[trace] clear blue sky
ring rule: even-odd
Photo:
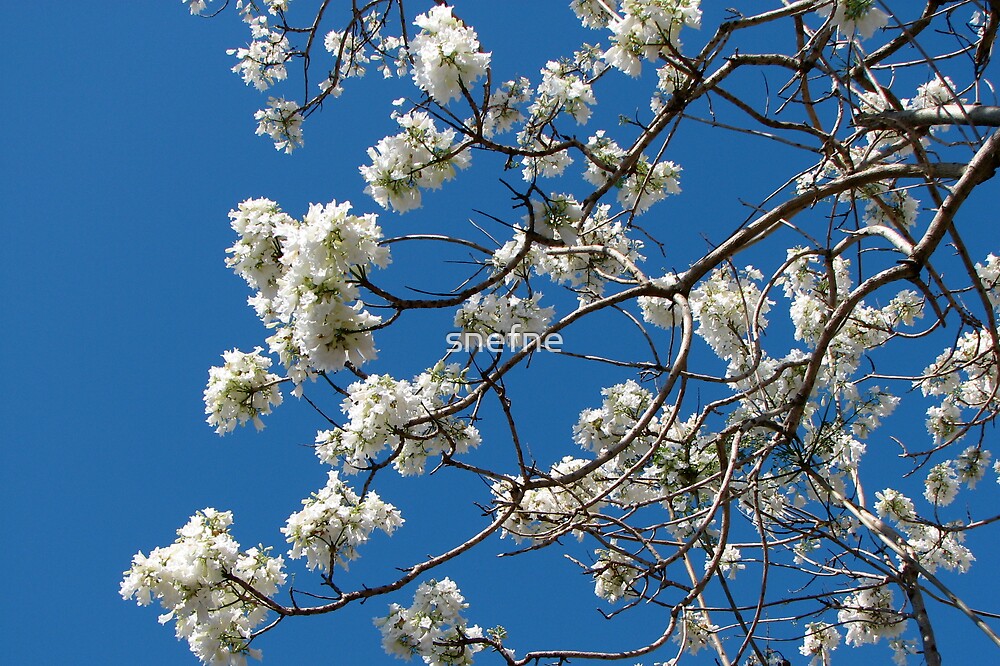
[[[225,49],[245,43],[244,27],[230,17],[212,21],[193,19],[180,2],[39,2],[8,3],[4,82],[7,128],[0,136],[6,235],[0,268],[6,307],[2,345],[6,383],[0,421],[4,561],[12,578],[0,608],[0,662],[7,664],[194,664],[186,645],[156,623],[157,610],[138,608],[118,597],[118,582],[134,551],[167,544],[193,511],[208,506],[235,511],[237,537],[244,546],[281,542],[277,529],[303,496],[321,486],[326,473],[306,446],[321,423],[307,407],[292,400],[272,416],[263,435],[245,429],[220,440],[204,422],[202,395],[208,370],[226,349],[260,346],[265,335],[245,302],[247,288],[223,266],[224,250],[233,241],[226,214],[239,200],[268,196],[299,216],[310,202],[351,199],[359,209],[374,210],[356,170],[366,148],[391,128],[387,103],[396,93],[360,83],[306,125],[306,148],[291,157],[276,153],[268,141],[253,136],[252,114],[263,100],[230,71]],[[597,603],[588,582],[545,555],[530,560],[528,570],[504,562],[450,568],[473,605],[467,616],[485,627],[506,623],[515,648],[558,647],[559,640],[529,641],[533,637],[579,635],[575,621],[588,617],[587,646],[634,645],[649,633],[627,636],[595,620]],[[260,644],[267,663],[398,663],[383,654],[370,618],[384,612],[385,599],[337,616],[290,621]],[[496,56],[530,74],[562,48],[535,20],[529,26],[478,26],[482,36],[506,34],[523,48],[507,55],[496,42]],[[939,635],[948,663],[960,663],[992,648],[951,612]],[[410,534],[453,531],[461,520],[478,521],[476,507],[461,505],[442,523],[429,506],[413,511]],[[716,185],[691,179],[684,189],[691,208],[676,211],[685,221],[709,215],[722,203],[704,203]],[[381,341],[386,369],[397,363],[399,377],[415,373],[430,354],[413,361],[408,340]],[[419,540],[398,537],[373,542],[401,565],[422,553]],[[729,174],[731,143],[701,158],[702,171]],[[999,591],[993,572],[974,569],[964,587],[979,585],[984,598]],[[397,222],[407,228],[450,209],[439,200]],[[382,494],[407,510],[405,483]],[[551,424],[551,434],[567,438],[571,415]],[[697,243],[699,228],[687,222],[676,234]],[[578,396],[596,407],[599,388],[593,384]],[[835,660],[848,663],[853,655],[842,645]],[[542,399],[553,388],[525,385]],[[699,159],[693,156],[684,173],[697,174]],[[781,649],[798,664],[797,645]],[[751,183],[747,199],[767,193]],[[341,131],[343,122],[363,120],[353,130]],[[501,203],[503,189],[494,187],[490,196]],[[546,608],[545,598],[565,601]]]

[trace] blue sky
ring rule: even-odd
[[[308,407],[291,399],[269,419],[263,434],[244,429],[220,440],[204,422],[202,396],[208,368],[229,348],[252,349],[266,337],[246,303],[246,286],[224,267],[224,250],[233,240],[226,213],[245,198],[267,196],[299,216],[310,202],[351,199],[359,209],[375,211],[356,172],[366,148],[391,129],[387,103],[399,92],[361,81],[306,124],[306,148],[289,158],[253,134],[252,114],[263,100],[233,75],[224,49],[245,43],[244,28],[230,16],[211,21],[192,19],[180,2],[67,3],[48,0],[8,7],[6,83],[8,129],[0,137],[0,194],[9,205],[4,260],[0,266],[8,307],[2,348],[8,378],[0,415],[4,552],[13,581],[0,608],[0,661],[9,664],[183,664],[196,662],[169,628],[156,624],[157,611],[120,600],[117,586],[133,552],[167,544],[193,511],[208,506],[235,511],[237,537],[244,546],[281,543],[277,529],[305,495],[321,486],[326,474],[307,447],[320,423]],[[515,648],[558,644],[573,637],[591,648],[632,645],[646,636],[640,621],[633,636],[597,621],[591,587],[545,552],[519,566],[501,561],[460,563],[450,570],[473,605],[468,616],[485,627],[505,623]],[[341,615],[289,622],[262,642],[266,663],[399,663],[383,654],[370,618],[384,612],[384,599]],[[737,136],[706,152],[680,138],[686,173],[710,175],[684,184],[689,207],[671,210],[679,219],[670,242],[689,247],[701,242],[698,221],[747,212],[736,202],[711,196],[720,179],[746,178],[748,200],[767,194]],[[519,45],[495,62],[530,73],[572,43],[533,22],[479,28],[484,40],[506,30]],[[408,534],[457,535],[480,518],[474,505],[437,506],[416,502]],[[528,402],[597,406],[600,388],[574,369],[572,386],[520,378]],[[408,377],[437,358],[417,327],[415,337],[380,339],[383,367]],[[955,663],[991,647],[960,618],[951,613],[940,625],[947,659]],[[406,510],[422,492],[459,496],[459,480],[442,475],[423,486],[389,485],[382,495]],[[399,229],[426,222],[431,228],[453,212],[455,199],[433,195],[424,211],[390,221]],[[535,412],[538,458],[558,459],[545,438],[566,436],[574,415],[560,414],[547,423]],[[371,544],[395,565],[422,554],[427,546],[403,534]],[[495,181],[477,183],[476,205],[506,205],[504,190]],[[985,567],[960,585],[988,597],[999,589]],[[419,256],[400,258],[398,266],[418,268]],[[782,649],[799,664],[794,645]],[[852,658],[842,646],[839,661]]]

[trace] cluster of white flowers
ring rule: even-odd
[[[612,549],[600,549],[596,551],[597,561],[591,568],[595,583],[595,595],[611,603],[636,594],[633,586],[638,574],[634,559],[616,548],[616,541],[611,541]]]
[[[207,2],[212,0],[181,0],[182,3],[187,4],[192,15],[200,15],[207,7]]]
[[[594,136],[590,136],[586,145],[588,156],[588,166],[582,177],[588,182],[599,187],[604,185],[611,180],[613,174],[618,168],[626,152],[615,141],[607,136],[604,130],[598,130]]]
[[[899,129],[887,128],[877,128],[864,133],[869,148],[857,154],[865,164],[874,153],[880,160],[897,159],[912,154],[914,137]],[[950,78],[937,76],[933,80],[919,86],[913,98],[904,98],[898,101],[903,110],[916,110],[939,107],[948,104],[962,104],[966,101],[957,97],[955,85]],[[885,202],[889,211],[888,217],[908,227],[908,220],[915,215],[917,203],[903,191],[894,192],[889,183],[875,183],[855,192],[862,199],[870,198],[872,202],[867,206],[866,217],[874,212],[878,196],[888,192],[894,193]],[[880,92],[856,91],[859,111],[864,114],[876,114],[897,109],[885,94]],[[947,129],[948,125],[931,126],[931,132]],[[920,145],[927,145],[930,140],[926,137],[919,137]]]
[[[857,34],[866,39],[871,37],[875,31],[886,26],[889,18],[887,14],[874,6],[876,0],[831,0],[830,2],[816,9],[817,14],[824,17],[828,17],[832,25],[836,27],[844,34],[850,36]]]
[[[274,141],[276,150],[283,151],[290,154],[297,148],[303,146],[303,140],[301,127],[303,118],[296,103],[282,98],[269,97],[268,102],[268,108],[257,111],[254,117],[258,123],[256,134],[260,136],[267,135]]]
[[[924,396],[943,396],[941,404],[927,409],[927,429],[938,442],[960,436],[964,424],[962,409],[984,410],[994,413],[1000,410],[1000,400],[998,396],[998,372],[993,339],[989,331],[984,330],[966,332],[954,346],[943,351],[934,362],[923,371],[923,379],[918,382]]]
[[[672,194],[680,193],[679,179],[681,167],[670,161],[660,161],[651,165],[646,157],[642,156],[623,180],[614,184],[618,187],[618,202],[625,210],[633,210],[637,215],[645,212],[655,203]],[[586,181],[596,186],[603,186],[610,180],[627,152],[601,130],[587,140],[588,163],[587,169],[583,176]]]
[[[576,244],[579,239],[579,225],[583,217],[583,206],[571,195],[553,193],[543,201],[532,200],[532,211],[530,216],[526,216],[525,223],[530,226],[531,230],[545,238],[552,239],[558,239],[569,245]]]
[[[883,638],[896,638],[905,630],[905,615],[893,609],[893,592],[887,585],[861,588],[844,599],[838,612],[838,621],[847,628],[846,645],[857,646],[869,643],[876,643]]]
[[[631,431],[652,404],[652,394],[632,379],[601,390],[604,397],[601,408],[582,410],[574,429],[574,441],[582,448],[601,456],[610,449],[614,448],[627,433]],[[635,438],[630,446],[619,454],[616,464],[619,468],[626,468],[649,451],[659,427],[658,417],[654,414],[649,420],[646,431]]]
[[[610,496],[618,504],[629,505],[659,501],[668,496],[674,496],[668,507],[677,514],[688,514],[697,507],[696,493],[677,492],[703,480],[718,470],[718,458],[707,438],[702,437],[693,417],[686,421],[674,420],[665,433],[659,416],[654,414],[647,419],[645,427],[635,434],[628,446],[621,448],[621,440],[636,427],[653,402],[652,394],[632,380],[601,390],[605,400],[600,408],[583,410],[574,429],[574,441],[583,448],[603,457],[610,449],[621,449],[600,471],[608,480],[630,474],[630,483],[619,485]],[[695,523],[680,521],[669,526],[677,536],[689,534]],[[638,473],[633,468],[644,459],[646,463]]]
[[[544,202],[532,200],[532,217],[525,219],[525,226],[530,226],[533,217],[533,231],[541,236],[562,241],[566,247],[533,245],[522,259],[523,265],[508,273],[508,282],[518,279],[526,279],[532,270],[539,275],[547,275],[556,283],[567,284],[578,293],[581,302],[588,302],[602,295],[607,282],[621,276],[629,271],[628,265],[641,261],[642,242],[628,237],[625,226],[609,217],[610,206],[598,204],[584,220],[582,205],[569,195],[552,193]],[[506,268],[522,251],[527,238],[522,227],[514,227],[517,235],[494,253],[492,263],[496,271]]]
[[[240,236],[230,249],[227,263],[258,292],[249,300],[267,326],[278,329],[268,340],[272,352],[278,354],[296,385],[296,395],[301,393],[301,381],[312,372],[340,370],[348,362],[359,364],[376,356],[370,328],[381,320],[365,311],[356,281],[357,272],[372,266],[384,267],[389,261],[388,251],[379,245],[383,236],[375,215],[351,216],[349,202],[311,205],[301,223],[282,212],[275,202],[263,199],[245,201],[230,213],[232,227]]]
[[[526,539],[537,539],[562,535],[571,531],[582,537],[581,529],[589,525],[605,504],[601,499],[607,490],[608,478],[599,470],[572,482],[560,482],[561,477],[574,473],[587,465],[588,461],[567,456],[551,467],[548,477],[557,482],[554,486],[526,490],[516,508],[503,524],[502,536],[511,535],[517,543]],[[494,483],[491,488],[496,506],[503,513],[513,502],[513,481],[502,480]]]
[[[642,242],[628,236],[624,225],[609,218],[610,207],[606,205],[597,205],[588,217],[572,225],[570,230],[560,226],[559,236],[569,245],[581,246],[595,249],[584,251],[564,251],[551,247],[539,257],[535,265],[538,273],[550,276],[555,282],[568,284],[579,293],[581,301],[587,301],[602,296],[607,280],[618,278],[629,272],[628,264],[634,264],[644,259],[639,253],[643,246]],[[547,206],[546,214],[552,209]]]
[[[258,291],[269,302],[277,297],[278,281],[283,271],[281,263],[281,242],[279,238],[286,228],[294,226],[295,220],[283,212],[275,202],[267,199],[254,199],[241,202],[236,209],[230,211],[231,228],[238,233],[238,241],[226,251],[231,256],[226,259],[226,264],[248,283],[251,288]]]
[[[819,467],[825,475],[830,472],[829,468],[834,468],[839,471],[853,470],[857,468],[861,458],[866,450],[866,445],[853,437],[849,431],[843,428],[843,424],[836,422],[831,423],[825,422],[818,427],[808,431],[804,440],[804,449],[810,454],[817,457],[822,463]]]
[[[371,328],[382,321],[364,309],[356,282],[357,272],[372,266],[384,267],[389,261],[388,251],[378,245],[383,235],[373,213],[360,216],[350,215],[350,202],[339,203],[335,201],[325,205],[312,204],[300,224],[282,228],[282,265],[285,271],[278,282],[278,295],[268,309],[275,312],[279,329],[268,341],[273,352],[278,354],[287,367],[297,366],[302,375],[307,371],[331,372],[341,369],[348,363],[359,365],[376,357]],[[300,383],[301,375],[291,374],[296,383]]]
[[[384,78],[391,78],[395,75],[403,76],[409,71],[408,50],[401,37],[381,34],[385,23],[377,11],[366,14],[346,31],[331,30],[324,38],[324,48],[336,59],[337,69],[319,84],[321,89],[337,98],[343,91],[342,83],[344,79],[364,76],[370,63],[375,63]]]
[[[924,495],[928,502],[936,506],[947,506],[954,500],[957,495],[959,488],[958,476],[952,461],[945,461],[932,467],[925,480],[925,488]]]
[[[978,481],[982,479],[989,465],[991,457],[991,453],[974,444],[965,449],[958,457],[955,462],[956,471],[958,475],[959,481],[966,483],[970,489],[974,488]]]
[[[932,572],[939,567],[964,573],[968,570],[975,558],[972,553],[964,544],[964,533],[957,529],[940,528],[918,517],[913,502],[899,491],[888,488],[876,494],[877,501],[875,505],[876,510],[881,517],[888,517],[894,520],[901,531],[906,535],[908,544],[913,550],[919,562],[928,570]],[[939,504],[936,500],[940,492],[952,492],[951,489],[943,490],[938,482],[929,479],[925,496],[932,504]],[[948,477],[953,475],[953,470],[946,468],[939,470],[935,468],[930,475],[934,477]],[[945,483],[955,483],[954,478],[946,478]],[[957,491],[956,483],[953,491]]]
[[[937,76],[931,81],[918,87],[916,96],[906,102],[906,107],[914,109],[931,108],[961,101],[957,98],[955,85],[950,78]]]
[[[590,84],[581,78],[581,74],[573,63],[566,61],[548,61],[541,71],[542,79],[533,102],[528,109],[532,124],[540,126],[554,119],[560,113],[564,112],[570,115],[580,124],[586,123],[591,115],[590,106],[597,103]]]
[[[536,292],[526,299],[511,295],[497,296],[493,294],[483,296],[480,292],[466,300],[456,314],[454,322],[461,330],[461,344],[466,348],[471,349],[486,346],[492,336],[500,336],[508,349],[516,349],[524,347],[526,343],[536,336],[540,337],[545,330],[554,314],[554,309],[550,307],[540,307],[539,302],[542,296],[541,292]]]
[[[827,267],[817,255],[807,253],[803,248],[792,248],[787,251],[790,262],[781,278],[784,294],[791,302],[789,312],[795,328],[795,338],[809,345],[815,345],[822,334],[830,309],[830,293],[834,289],[839,299],[850,292],[851,280],[849,272],[849,262],[840,257],[834,257]]]
[[[920,201],[912,196],[907,190],[893,189],[878,194],[872,193],[864,211],[864,222],[868,225],[888,225],[907,229],[911,228],[916,220]]]
[[[975,263],[975,269],[984,290],[990,303],[1000,315],[1000,258],[992,253],[987,255],[984,263]]]
[[[418,425],[407,425],[412,421],[429,417],[454,399],[468,384],[457,364],[447,365],[440,363],[432,369],[417,376],[412,382],[395,380],[387,375],[373,375],[348,387],[341,409],[350,419],[344,426],[318,433],[316,453],[323,462],[332,465],[342,462],[344,471],[350,474],[369,467],[386,447],[393,448],[392,461],[395,468],[401,475],[417,475],[423,473],[428,457],[448,453],[462,453],[480,444],[480,434],[474,426],[454,416],[437,417]]]
[[[684,612],[682,625],[680,631],[674,635],[674,641],[680,645],[683,650],[691,654],[695,654],[707,646],[713,635],[718,632],[720,628],[710,622],[707,612],[688,608]]]
[[[541,177],[551,178],[561,175],[574,160],[566,149],[556,150],[560,143],[558,139],[529,131],[530,127],[519,133],[518,140],[523,149],[532,153],[522,157],[522,176],[525,181],[532,182]]]
[[[240,74],[247,85],[253,85],[259,90],[264,91],[277,81],[285,80],[288,74],[285,65],[289,58],[290,42],[283,31],[271,29],[266,16],[258,15],[249,19],[252,41],[247,47],[228,50],[226,54],[237,57],[238,63],[231,69],[235,73]]]
[[[764,317],[773,303],[764,297],[758,284],[762,277],[760,271],[748,265],[742,272],[737,273],[727,268],[717,268],[690,293],[689,300],[693,316],[698,325],[696,333],[707,342],[720,359],[734,361],[748,356],[751,347],[744,337],[763,329],[768,324]]]
[[[640,307],[643,321],[668,330],[681,324],[682,316],[672,299],[652,296],[641,296],[637,300]],[[668,289],[676,286],[678,281],[676,274],[669,273],[662,277],[651,280],[654,285],[661,288]]]
[[[865,352],[881,345],[901,326],[909,326],[923,314],[923,300],[914,290],[899,291],[884,308],[875,308],[865,305],[863,301],[857,304],[826,349],[820,381],[854,398],[857,389],[848,381],[857,369]],[[793,248],[788,251],[790,262],[781,279],[785,295],[791,301],[789,312],[795,328],[795,338],[811,346],[815,345],[823,334],[833,309],[851,291],[850,263],[841,257],[833,257],[828,269],[817,255],[808,253],[801,248]],[[884,403],[883,408],[895,407],[892,401]]]
[[[482,129],[484,136],[491,137],[498,133],[508,131],[515,123],[523,121],[525,117],[520,108],[530,100],[533,92],[530,83],[527,78],[521,77],[516,80],[508,80],[492,91],[483,109]]]
[[[336,563],[346,569],[349,562],[358,558],[357,548],[368,541],[372,533],[376,528],[390,536],[404,521],[399,511],[392,505],[381,500],[375,492],[368,492],[363,500],[338,477],[338,472],[330,470],[326,486],[303,501],[304,508],[288,518],[286,525],[281,531],[292,546],[288,554],[292,560],[306,556],[309,569],[318,569],[330,575]]]
[[[875,494],[877,499],[875,506],[877,513],[882,517],[889,517],[898,522],[909,521],[913,520],[916,516],[915,508],[913,502],[905,495],[891,488],[888,488]]]
[[[471,161],[470,152],[455,144],[456,133],[453,129],[439,130],[430,116],[424,111],[412,111],[405,114],[393,113],[393,117],[403,131],[395,135],[385,137],[367,151],[372,164],[360,167],[360,171],[368,185],[365,190],[380,206],[402,213],[421,206],[421,188],[438,189],[445,182],[452,180],[459,169],[467,168]]]
[[[147,557],[138,552],[133,558],[131,568],[125,572],[120,591],[124,599],[135,598],[140,605],[148,605],[155,596],[167,612],[160,617],[161,624],[174,619],[178,638],[186,639],[192,652],[205,664],[243,666],[247,655],[259,658],[259,651],[249,648],[253,630],[267,618],[267,608],[245,589],[243,583],[265,597],[274,595],[285,580],[282,557],[270,557],[266,549],[252,548],[243,553],[229,532],[233,514],[207,508],[197,513],[178,533],[178,539],[168,547],[154,549]]]
[[[652,165],[643,157],[637,162],[620,187],[618,193],[618,202],[624,209],[632,210],[638,215],[644,213],[655,203],[665,198],[669,195],[680,193],[679,179],[681,167],[670,161],[660,161]]]
[[[486,73],[490,60],[490,54],[481,52],[476,32],[453,15],[451,7],[439,5],[416,17],[415,24],[422,29],[409,43],[413,59],[413,78],[416,85],[439,103],[444,104],[455,98],[461,97],[463,88],[467,89]]]
[[[613,16],[608,9],[608,2],[601,0],[571,0],[570,6],[584,27],[595,29],[606,27]]]
[[[657,113],[665,106],[666,98],[673,94],[676,89],[687,83],[689,76],[679,68],[669,63],[658,68],[657,71],[658,78],[656,90],[650,101],[650,107],[653,112]]]
[[[693,415],[686,421],[675,420],[660,443],[654,455],[653,464],[657,472],[657,477],[666,491],[672,493],[704,480],[718,470],[719,459],[714,446],[710,444],[712,440],[704,435],[697,427],[697,416]]]
[[[955,460],[944,461],[932,467],[925,480],[925,490],[924,495],[928,502],[936,506],[947,506],[956,498],[961,483],[965,483],[970,489],[974,488],[978,481],[982,479],[990,463],[991,453],[977,445],[968,446]]]
[[[206,405],[207,422],[220,434],[224,434],[251,419],[258,430],[265,427],[259,416],[270,414],[272,406],[281,405],[282,397],[277,385],[282,379],[276,375],[268,372],[272,360],[261,355],[261,347],[248,354],[234,349],[223,353],[224,366],[209,369],[209,381],[204,393],[204,401]]]
[[[617,454],[600,469],[602,477],[611,481],[629,474],[629,483],[618,485],[608,498],[621,505],[631,505],[662,501],[679,518],[667,527],[678,538],[687,538],[698,526],[697,519],[686,519],[699,508],[699,492],[681,492],[696,484],[712,490],[707,480],[718,471],[718,456],[713,442],[701,433],[694,415],[686,421],[672,420],[665,434],[660,416],[651,414],[642,430],[635,433],[628,446],[621,447],[621,440],[635,428],[653,403],[653,395],[633,380],[601,390],[605,400],[600,408],[583,410],[574,429],[574,441],[583,448],[602,457],[610,450],[618,450]],[[645,459],[641,471],[633,469]]]
[[[615,17],[609,24],[613,46],[605,52],[604,57],[607,63],[631,76],[639,76],[642,60],[657,61],[661,56],[671,58],[681,47],[679,33],[683,27],[700,28],[701,20],[700,0],[622,0],[621,17]]]
[[[353,32],[332,30],[324,37],[324,46],[328,52],[338,59],[340,63],[337,72],[338,79],[343,79],[363,76],[366,72],[364,65],[369,63],[370,59],[364,48],[363,41]],[[338,97],[342,90],[334,89],[333,95]]]
[[[821,664],[825,666],[829,663],[831,652],[837,648],[841,637],[835,627],[824,622],[811,622],[806,624],[806,631],[802,645],[798,651],[804,656],[811,657],[810,666]]]
[[[473,664],[473,655],[483,649],[484,645],[480,643],[471,643],[467,640],[482,638],[483,632],[479,626],[469,626],[461,614],[468,606],[456,584],[447,577],[440,581],[433,580],[421,584],[415,592],[413,604],[407,609],[397,604],[390,605],[388,615],[374,620],[382,635],[382,643],[387,653],[407,660],[419,655],[427,666],[465,666]]]
[[[747,567],[742,561],[742,554],[740,549],[728,543],[723,549],[722,553],[719,560],[719,571],[730,579],[735,579],[738,571],[743,570]],[[707,556],[705,566],[707,571],[709,568],[712,560],[711,556]]]
[[[906,527],[907,542],[914,550],[920,563],[929,571],[933,572],[940,568],[965,574],[976,559],[970,549],[964,545],[965,534],[961,531],[947,528],[943,529],[932,525],[913,524]]]

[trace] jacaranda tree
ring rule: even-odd
[[[834,651],[879,642],[901,662],[943,663],[934,631],[944,617],[1000,645],[990,610],[972,608],[952,588],[960,573],[992,579],[996,562],[976,561],[966,535],[996,528],[1000,513],[975,495],[998,478],[990,450],[998,410],[1000,271],[995,226],[966,203],[1000,165],[1000,113],[989,77],[1000,3],[980,0],[737,0],[702,10],[699,0],[571,0],[555,33],[579,36],[579,48],[522,72],[503,71],[493,54],[520,47],[516,38],[487,44],[460,3],[382,0],[186,0],[191,13],[245,21],[250,42],[231,51],[234,72],[268,97],[256,130],[288,154],[301,147],[324,106],[346,102],[356,77],[378,77],[402,93],[391,107],[365,111],[392,118],[395,130],[373,144],[359,168],[370,202],[312,204],[300,219],[264,197],[242,201],[229,214],[236,237],[226,263],[248,283],[264,333],[256,350],[225,352],[204,393],[208,423],[221,435],[251,421],[257,428],[291,394],[317,422],[315,457],[330,471],[280,529],[286,543],[243,549],[231,533],[232,513],[208,508],[196,512],[170,545],[135,555],[121,585],[122,597],[160,604],[199,660],[213,664],[243,663],[285,623],[367,602],[387,653],[432,664],[529,664],[648,659],[675,665],[704,649],[717,664],[779,664],[796,652],[824,666]],[[602,652],[568,646],[527,645],[502,627],[483,629],[448,571],[456,560],[533,555],[558,550],[593,590],[607,622],[620,623],[633,647]],[[406,532],[407,505],[384,500],[386,477],[420,477],[431,472],[480,480],[446,502],[481,507],[481,519],[448,544],[431,534]],[[433,359],[415,376],[400,376],[376,358],[381,334],[418,327],[413,355]],[[348,571],[348,564],[395,539],[426,542],[424,560],[399,561],[373,579]],[[518,397],[525,380],[587,399],[573,408],[575,427],[539,442],[540,419],[568,401]],[[756,166],[752,175],[713,159],[683,171],[678,145],[695,140],[708,156],[731,140],[753,148]],[[738,217],[702,216],[698,200],[684,202],[687,179],[712,183],[716,198],[741,202]],[[627,632],[631,615],[650,605],[662,610],[655,633]],[[419,211],[429,197],[449,201],[448,234]],[[419,246],[421,269],[393,273],[392,256]],[[526,3],[497,3],[476,13],[530,11]],[[702,235],[703,245],[673,242],[682,227]],[[474,190],[485,183],[503,194],[506,208]],[[770,182],[764,196],[742,186]],[[904,419],[926,426],[898,430]]]

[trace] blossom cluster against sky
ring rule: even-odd
[[[221,440],[204,421],[202,394],[209,369],[233,346],[251,350],[263,337],[252,310],[245,305],[246,287],[224,267],[223,250],[234,241],[226,215],[239,201],[258,196],[274,197],[301,216],[309,203],[348,199],[369,207],[356,166],[365,161],[365,149],[394,128],[388,116],[392,94],[361,82],[312,120],[307,146],[290,158],[252,134],[261,98],[230,72],[225,49],[247,41],[239,22],[194,20],[178,2],[119,3],[96,12],[92,5],[46,1],[9,7],[8,67],[5,75],[10,126],[0,139],[3,201],[13,202],[2,269],[8,307],[3,353],[9,376],[0,422],[4,546],[15,582],[0,612],[5,637],[0,657],[5,663],[196,663],[184,644],[155,622],[155,611],[121,601],[117,585],[132,553],[168,542],[192,512],[204,506],[233,511],[243,544],[282,542],[277,530],[307,491],[322,486],[325,476],[308,447],[317,425],[307,409],[281,409],[269,418],[265,435],[243,428]],[[382,605],[351,614],[289,623],[263,643],[266,663],[395,663],[383,653],[370,618],[386,612]],[[524,600],[563,595],[573,614],[538,616],[537,636],[598,605],[585,583],[564,591],[554,573],[541,568],[534,577],[462,583],[477,623],[505,622],[517,608],[516,595],[491,600],[490,586],[520,590]],[[940,640],[950,659],[975,656],[979,643],[962,644],[970,630],[954,616]],[[517,59],[536,49],[557,49],[538,27],[508,32],[526,47]],[[992,575],[974,570],[958,589],[993,585]],[[705,158],[712,170],[726,171],[725,152]],[[385,360],[406,357],[402,346],[382,350]],[[359,131],[337,129],[361,116],[368,121]],[[698,208],[698,187],[692,177],[687,205]],[[503,30],[476,24],[482,40]],[[688,160],[685,174],[696,174],[698,165]]]

